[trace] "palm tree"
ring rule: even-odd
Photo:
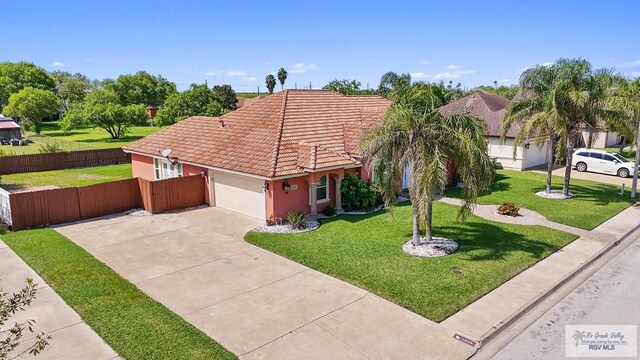
[[[552,124],[553,132],[563,137],[566,164],[563,188],[563,196],[570,197],[569,189],[572,166],[573,149],[583,129],[598,129],[601,123],[614,116],[608,105],[612,97],[614,86],[619,79],[612,71],[607,69],[593,70],[589,62],[582,59],[560,59],[551,65],[548,74],[540,70],[541,66],[536,67],[528,74],[529,70],[522,75],[527,80],[523,83],[521,78],[521,86],[524,93],[530,93],[543,111],[542,113],[535,112]]]
[[[640,77],[631,82],[622,82],[616,92],[616,96],[612,99],[611,104],[620,116],[608,119],[608,126],[620,134],[631,143],[635,142],[636,146],[635,164],[631,192],[631,197],[635,198],[638,179],[638,169],[640,161]]]
[[[288,75],[287,71],[283,68],[280,68],[277,73],[277,76],[281,85],[282,89],[284,89],[284,85]]]
[[[276,85],[276,80],[273,74],[270,74],[265,77],[266,86],[269,92],[269,94],[273,94],[273,91]]]
[[[583,341],[585,336],[586,336],[586,332],[584,331],[582,331],[576,330],[573,335],[573,340],[574,338],[576,342],[576,346],[578,346],[581,341]]]
[[[535,146],[542,146],[548,137],[547,160],[547,173],[546,192],[551,193],[552,174],[554,158],[558,159],[564,152],[562,148],[556,149],[556,145],[563,138],[558,129],[560,120],[554,107],[553,97],[549,96],[550,88],[557,76],[556,69],[548,66],[538,65],[523,72],[520,78],[520,90],[515,100],[510,103],[507,109],[501,131],[502,141],[506,138],[507,131],[515,124],[520,124],[520,130],[516,136],[513,144],[514,158],[516,155],[517,147],[533,140]]]
[[[464,219],[481,191],[489,188],[494,177],[494,172],[487,154],[484,140],[485,124],[481,119],[464,113],[456,113],[446,116],[440,113],[433,98],[411,86],[404,86],[393,91],[390,96],[393,103],[386,113],[384,121],[369,131],[363,142],[364,154],[367,159],[368,166],[374,170],[374,180],[381,188],[386,205],[391,206],[395,203],[399,188],[400,171],[410,164],[411,171],[410,194],[413,211],[413,243],[417,245],[421,243],[419,224],[423,220],[425,224],[425,241],[432,241],[432,207],[435,196],[444,189],[448,181],[448,163],[454,162],[458,173],[464,183],[463,194],[464,202],[459,215]]]

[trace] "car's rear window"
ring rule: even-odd
[[[576,155],[586,157],[590,156],[588,154],[588,153],[589,152],[580,152]]]
[[[590,154],[589,152],[589,157],[598,159],[602,159],[603,157],[601,153],[597,153],[591,152]]]

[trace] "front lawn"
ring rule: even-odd
[[[514,202],[517,206],[535,211],[545,216],[548,220],[588,230],[593,229],[629,206],[633,203],[627,192],[624,197],[620,195],[620,189],[614,186],[571,178],[570,191],[575,194],[575,198],[564,200],[545,199],[534,194],[539,191],[543,191],[546,187],[546,174],[523,171],[499,170],[491,190],[478,198],[478,204],[493,204],[497,205],[507,202]],[[553,189],[562,189],[563,177],[553,176]],[[460,197],[460,188],[453,188],[444,193],[450,197]]]
[[[131,178],[132,174],[131,169],[131,164],[125,164],[102,166],[86,168],[68,169],[48,171],[2,175],[0,179],[0,187],[8,190],[15,189],[54,185],[61,187],[68,187],[85,186],[100,183]]]
[[[152,126],[135,126],[131,127],[129,133],[125,136],[118,139],[112,139],[106,131],[100,128],[77,129],[65,133],[60,126],[60,122],[43,122],[42,127],[41,134],[49,137],[53,137],[67,141],[81,143],[81,145],[90,146],[94,148],[118,148],[148,135],[152,134],[161,129],[160,127]],[[74,146],[65,143],[65,147],[69,148]],[[42,141],[35,137],[35,141]]]
[[[361,216],[341,216],[324,221],[319,229],[310,232],[294,234],[276,234],[251,232],[246,235],[246,241],[368,290],[432,320],[441,321],[474,301],[530,266],[574,240],[577,236],[540,226],[523,226],[498,223],[471,216],[466,223],[456,223],[458,207],[436,201],[434,205],[434,230],[436,235],[452,239],[459,243],[460,248],[451,255],[441,258],[418,258],[403,253],[401,247],[411,236],[411,207],[406,203],[395,208],[392,212],[384,211],[380,213]],[[462,275],[454,273],[454,269],[461,271]]]
[[[119,355],[129,360],[144,359],[234,359],[237,358],[213,340],[159,303],[147,296],[104,264],[63,236],[49,228],[41,228],[2,235],[2,239],[56,291]],[[50,346],[56,346],[55,335]]]

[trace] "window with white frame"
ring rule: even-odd
[[[327,201],[329,200],[328,195],[329,191],[328,180],[328,175],[325,175],[321,177],[316,189],[316,199],[318,202]]]
[[[160,180],[178,177],[183,177],[182,163],[172,163],[168,160],[155,158],[154,161],[154,176],[155,180]]]

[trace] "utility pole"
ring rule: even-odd
[[[309,90],[313,89],[312,88],[312,84],[313,83],[309,82]]]
[[[206,78],[205,80],[205,85],[207,88],[208,90],[208,83]]]
[[[260,94],[260,86],[257,86],[257,92],[259,96]]]

